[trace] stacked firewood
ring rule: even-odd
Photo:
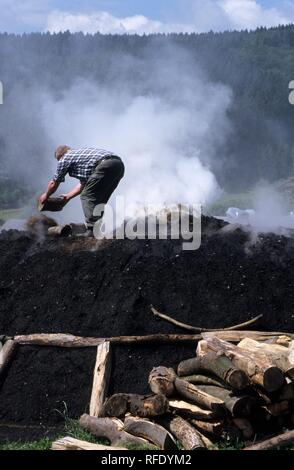
[[[80,420],[81,426],[100,438],[104,437],[114,446],[124,447],[129,444],[140,445],[152,443],[156,448],[171,450],[179,447],[188,450],[202,450],[214,448],[215,445],[230,439],[251,443],[261,436],[283,432],[294,427],[294,342],[281,339],[271,342],[261,342],[246,337],[237,345],[219,338],[216,334],[206,333],[198,344],[195,357],[179,363],[176,370],[160,366],[153,369],[149,376],[149,384],[153,394],[149,396],[141,396],[129,394],[115,394],[105,401],[98,414],[83,415]],[[291,432],[291,443],[294,438]]]

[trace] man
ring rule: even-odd
[[[93,237],[93,230],[95,223],[104,215],[94,216],[94,209],[99,204],[106,204],[124,175],[124,165],[121,158],[111,152],[100,149],[88,148],[72,149],[66,145],[62,145],[57,148],[55,152],[55,157],[58,161],[57,169],[53,178],[49,183],[46,192],[40,196],[40,202],[44,203],[51,195],[55,193],[61,182],[64,182],[66,174],[79,180],[79,184],[66,194],[62,195],[66,203],[80,194],[86,225],[86,230],[85,237]]]

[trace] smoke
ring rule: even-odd
[[[231,128],[227,115],[232,99],[230,90],[225,86],[209,82],[200,70],[195,66],[187,53],[175,46],[164,50],[159,56],[155,48],[149,49],[143,61],[138,62],[134,57],[125,56],[109,70],[110,83],[101,85],[89,80],[81,79],[74,82],[70,88],[57,97],[49,93],[42,95],[41,122],[48,140],[52,143],[52,147],[63,143],[73,147],[90,146],[108,149],[122,157],[126,167],[125,177],[116,193],[124,196],[127,205],[170,204],[184,203],[195,204],[208,204],[219,194],[219,187],[210,166],[217,158]],[[65,210],[66,218],[81,217],[81,213],[76,203],[70,204]],[[143,81],[133,78],[130,72],[139,68]],[[115,82],[111,78],[120,68],[121,78]],[[52,159],[50,170],[53,175],[55,163]]]

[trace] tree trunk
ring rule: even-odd
[[[241,431],[244,439],[246,440],[250,440],[254,438],[255,433],[253,428],[249,420],[244,418],[236,418],[232,420],[234,421],[233,422],[237,428]]]
[[[162,395],[143,396],[132,394],[115,394],[106,401],[103,407],[102,414],[106,417],[115,417],[120,418],[124,417],[127,413],[131,413],[133,415],[141,417],[152,417],[159,416],[166,413],[168,409],[168,401],[166,397]]]
[[[259,450],[270,450],[284,447],[291,446],[294,444],[294,430],[286,432],[283,434],[279,435],[272,438],[256,444],[245,448],[244,450],[256,451]]]
[[[153,393],[158,394],[162,394],[166,396],[171,396],[174,392],[175,386],[174,388],[174,383],[176,378],[176,374],[173,369],[164,367],[155,367],[150,373],[148,382],[151,389]]]
[[[215,418],[215,414],[210,410],[203,409],[194,404],[190,404],[190,403],[184,401],[174,400],[170,400],[169,402],[169,406],[170,410],[176,412],[176,414],[180,415],[187,418],[193,418],[203,420],[211,420]]]
[[[225,405],[223,400],[209,394],[199,389],[200,386],[197,387],[189,383],[177,378],[175,381],[175,385],[176,389],[179,394],[192,402],[209,409],[213,411],[219,415],[223,415],[224,413]]]
[[[204,421],[192,419],[191,421],[190,421],[193,426],[195,426],[198,431],[217,437],[221,437],[225,429],[225,425],[224,421]]]
[[[256,400],[250,396],[245,395],[241,396],[234,396],[234,392],[219,387],[211,386],[200,386],[196,387],[204,393],[206,393],[223,401],[225,405],[225,407],[229,410],[233,417],[242,417],[250,415],[252,411],[252,407],[256,404]]]
[[[97,417],[101,415],[103,405],[105,398],[110,377],[111,362],[110,353],[110,342],[105,342],[97,347],[97,351],[96,362],[94,370],[94,375],[91,398],[90,405],[90,416]]]
[[[173,451],[178,450],[176,443],[172,436],[165,428],[146,419],[139,418],[135,417],[127,416],[124,423],[124,430],[130,434],[139,437],[146,439],[151,442],[162,450]]]
[[[232,387],[238,390],[244,389],[249,383],[247,375],[241,370],[236,368],[230,360],[224,355],[219,355],[213,352],[207,354],[202,357],[197,357],[181,362],[178,367],[178,375],[183,376],[203,371],[207,371],[214,374]]]
[[[180,417],[177,416],[173,417],[167,417],[162,421],[164,425],[176,438],[185,450],[190,450],[188,451],[197,450],[207,450],[205,443],[203,441],[201,434],[194,429],[189,423]]]
[[[270,360],[256,352],[253,353],[233,345],[217,338],[207,338],[207,346],[211,351],[225,354],[233,363],[238,368],[244,371],[248,375],[252,382],[263,387],[263,388],[269,392],[273,392],[279,390],[284,383],[285,378],[283,371],[274,365]]]
[[[277,417],[285,414],[289,412],[289,401],[283,400],[285,401],[283,401],[279,403],[268,404],[266,407],[270,414],[273,416]]]
[[[78,440],[71,437],[64,437],[52,443],[51,450],[62,451],[74,451],[78,450],[89,451],[125,451],[128,449],[121,447],[113,447],[102,445],[91,443],[84,441]]]
[[[149,442],[146,440],[132,435],[128,433],[123,430],[123,422],[115,418],[96,418],[85,414],[81,416],[79,422],[81,427],[97,437],[106,439],[110,442],[112,446],[118,446],[135,445],[140,446],[144,445],[149,445]]]

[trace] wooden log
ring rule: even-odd
[[[13,358],[17,345],[15,341],[11,340],[7,340],[0,351],[0,380],[9,366]]]
[[[270,450],[281,448],[293,445],[294,443],[294,430],[292,430],[279,435],[261,442],[245,448],[244,450],[249,451]]]
[[[165,428],[146,419],[139,418],[130,416],[127,416],[124,423],[124,430],[128,433],[133,435],[139,437],[146,439],[162,450],[173,451],[177,451],[178,449],[177,445],[173,437]]]
[[[231,361],[224,355],[213,352],[200,357],[197,357],[184,361],[179,364],[177,372],[179,376],[184,376],[196,372],[207,371],[214,374],[232,387],[238,390],[241,390],[248,386],[249,382],[248,378],[244,371],[237,369]]]
[[[129,449],[122,447],[114,447],[97,444],[87,442],[70,437],[64,437],[52,443],[51,450],[62,451],[75,451],[79,450],[86,451],[125,451]]]
[[[292,364],[289,357],[291,357],[289,348],[279,345],[275,344],[261,343],[250,338],[244,338],[237,346],[253,353],[257,353],[263,355],[268,358],[271,362],[281,369],[287,374],[289,373],[290,377],[294,375],[294,361]]]
[[[98,346],[97,349],[96,363],[95,363],[93,383],[90,404],[90,416],[98,417],[101,415],[103,404],[105,400],[108,385],[110,376],[111,365],[110,350],[110,342],[105,342]]]
[[[201,339],[201,335],[162,334],[157,334],[141,336],[123,336],[104,338],[82,337],[75,336],[68,334],[56,333],[58,334],[42,334],[20,335],[14,337],[14,340],[18,343],[24,345],[35,345],[48,347],[49,346],[67,348],[97,347],[98,345],[107,341],[113,344],[127,345],[134,344],[143,344],[156,343],[160,344],[179,343],[194,343]]]
[[[266,358],[266,357],[255,352],[253,353],[233,345],[217,338],[209,338],[206,340],[207,346],[211,351],[225,354],[233,363],[238,368],[244,371],[249,377],[252,382],[263,387],[263,388],[269,392],[278,391],[284,383],[285,377],[283,371]]]
[[[277,399],[276,401],[279,402],[286,400],[289,401],[294,401],[294,382],[290,382],[290,383],[285,384],[282,389],[278,392]]]
[[[203,433],[211,435],[217,437],[221,437],[225,430],[225,425],[224,421],[219,420],[215,421],[205,421],[193,419],[189,421],[191,422],[191,424],[199,431]]]
[[[208,450],[204,442],[200,433],[195,429],[186,421],[182,418],[178,416],[171,417],[167,417],[162,421],[164,426],[172,433],[182,446],[186,450],[192,451],[193,450]]]
[[[238,429],[242,432],[242,435],[245,440],[250,440],[254,438],[255,433],[253,428],[249,420],[244,418],[235,418],[234,417],[233,422]]]
[[[166,396],[171,396],[174,392],[175,388],[174,383],[176,378],[176,374],[172,368],[160,367],[153,368],[149,376],[148,382],[151,389],[155,394],[162,394]]]
[[[102,411],[102,415],[106,417],[115,417],[119,418],[124,417],[128,412],[135,416],[144,417],[156,417],[165,414],[168,410],[168,401],[166,397],[162,395],[143,396],[134,394],[116,394],[105,401]]]
[[[132,435],[123,430],[123,426],[124,428],[123,422],[115,418],[96,418],[85,414],[81,416],[79,422],[81,427],[97,437],[106,439],[110,442],[112,446],[120,446],[135,445],[140,446],[144,445],[149,445],[149,442],[146,440]]]
[[[70,225],[66,224],[68,225],[58,226],[48,228],[48,232],[47,232],[49,236],[60,237],[67,237],[71,235],[72,234],[72,230],[71,225]]]
[[[220,379],[209,376],[197,374],[197,375],[184,376],[180,378],[185,381],[186,381],[195,385],[212,385],[227,388],[228,385]]]
[[[202,338],[205,340],[212,338],[217,338],[226,341],[234,343],[239,343],[242,339],[246,338],[250,338],[262,342],[266,342],[270,341],[273,343],[281,344],[285,345],[293,340],[294,340],[294,334],[292,333],[273,332],[253,331],[216,331],[214,332],[207,332],[201,333]]]
[[[213,386],[205,386],[199,385],[197,388],[204,393],[206,393],[213,397],[217,398],[222,401],[227,409],[233,417],[245,417],[250,415],[252,411],[253,407],[256,403],[256,401],[253,397],[246,395],[239,396],[235,396],[233,391]]]
[[[215,414],[210,410],[203,409],[194,404],[191,404],[187,402],[178,400],[170,400],[169,402],[169,406],[170,410],[175,412],[177,414],[184,417],[199,419],[204,420],[211,420],[215,418]]]
[[[272,416],[279,417],[277,416],[283,415],[289,412],[290,407],[289,406],[289,401],[285,400],[283,402],[277,403],[268,404],[266,407],[269,412]]]
[[[223,415],[225,411],[225,404],[223,400],[214,396],[210,395],[202,390],[199,389],[200,386],[194,386],[194,385],[177,378],[175,381],[175,388],[179,394],[192,402],[209,409],[213,411],[218,415]]]
[[[190,335],[176,334],[157,334],[141,336],[123,336],[103,338],[79,337],[68,334],[59,333],[55,334],[41,334],[19,335],[12,338],[18,343],[24,345],[32,345],[74,348],[89,347],[96,347],[103,342],[108,341],[114,344],[128,345],[133,344],[149,344],[156,343],[160,344],[179,343],[194,343],[203,339],[213,337],[217,337],[237,343],[247,336],[262,341],[266,341],[270,339],[277,340],[286,336],[282,333],[247,332],[221,332],[206,333]],[[287,334],[286,338],[290,341],[294,339],[294,334]]]

